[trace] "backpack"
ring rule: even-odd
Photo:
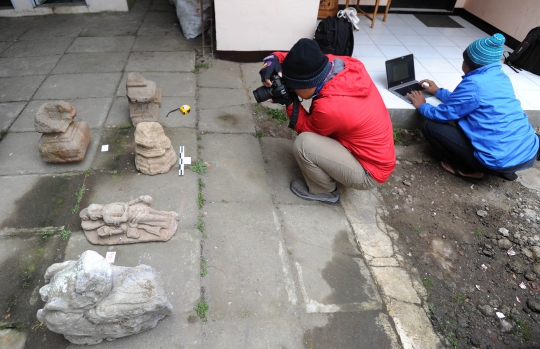
[[[515,71],[524,69],[535,74],[540,75],[540,26],[530,30],[526,37],[516,49],[504,59],[504,63],[511,67]]]
[[[339,18],[336,16],[329,16],[325,19],[321,20],[316,29],[314,39],[318,44],[324,54],[331,54],[339,56],[351,56],[354,48],[354,40],[352,24],[345,18]]]

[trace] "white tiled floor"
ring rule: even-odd
[[[389,14],[386,22],[382,22],[382,16],[379,16],[373,29],[369,28],[372,22],[363,17],[360,18],[360,30],[354,32],[355,40],[355,47],[353,56],[362,61],[382,95],[387,107],[391,109],[414,109],[412,105],[405,102],[387,91],[385,68],[385,61],[403,55],[411,53],[415,54],[415,63],[416,77],[420,80],[426,78],[433,80],[441,87],[453,90],[459,83],[463,74],[461,68],[463,51],[471,42],[488,35],[460,17],[450,16],[465,28],[431,28],[427,27],[413,15],[405,14]],[[517,74],[507,66],[503,64],[503,69],[509,76],[513,84],[517,97],[521,102],[524,110],[540,110],[540,76],[524,71]],[[429,98],[428,102],[434,104],[441,103],[435,98]],[[511,51],[507,46],[504,51]]]

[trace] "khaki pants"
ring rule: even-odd
[[[336,181],[346,186],[356,189],[365,190],[377,187],[378,183],[373,178],[367,174],[362,166],[350,152],[337,141],[331,138],[322,136],[311,132],[304,132],[299,134],[293,145],[293,153],[306,181],[310,193],[315,194],[331,192],[336,189]]]

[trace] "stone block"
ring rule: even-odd
[[[42,135],[39,144],[39,151],[43,161],[53,163],[57,163],[78,162],[84,159],[89,143],[90,143],[91,133],[88,123],[84,122],[73,122],[64,133],[46,133]]]
[[[162,127],[158,122],[142,122],[137,125],[135,133],[136,152],[135,159],[136,168],[143,173],[151,175],[168,172],[172,166],[177,162],[176,153],[172,148],[170,139],[166,136]]]
[[[75,117],[77,113],[75,109],[70,103],[63,101],[53,102],[42,104],[38,110],[34,120],[34,124],[36,132],[44,133],[65,132]]]
[[[157,122],[159,118],[159,105],[155,103],[137,103],[129,102],[129,110],[131,119],[133,126],[137,126],[140,122]]]
[[[171,148],[166,150],[164,155],[159,157],[147,158],[140,155],[136,155],[135,160],[135,164],[137,169],[144,174],[153,175],[157,174],[166,173],[174,166],[177,161],[177,156],[175,151]]]

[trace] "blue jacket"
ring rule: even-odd
[[[519,165],[528,161],[535,157],[539,148],[539,141],[521,106],[520,101],[516,99],[511,81],[501,68],[501,64],[497,62],[476,69],[463,76],[461,82],[451,94],[447,89],[440,88],[435,95],[444,103],[435,106],[425,103],[419,107],[419,112],[429,119],[440,122],[456,121],[469,139],[475,149],[475,157],[486,167],[493,170],[499,170]]]

